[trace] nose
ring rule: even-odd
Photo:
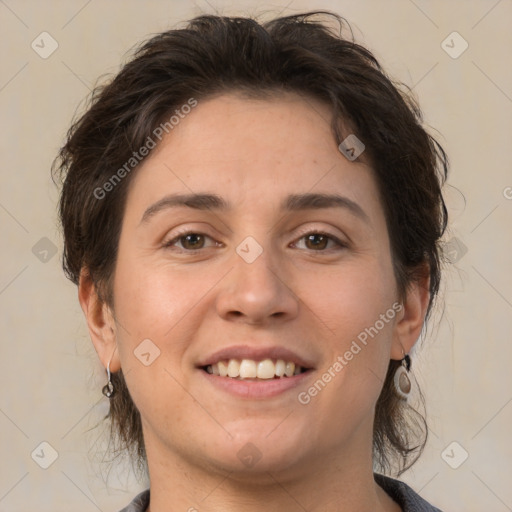
[[[249,262],[235,252],[233,256],[233,268],[221,282],[221,288],[217,297],[216,306],[219,316],[226,320],[261,325],[273,323],[277,321],[284,322],[296,317],[299,310],[299,299],[292,288],[292,278],[285,268],[284,260],[275,255],[270,255],[271,251],[264,248],[263,252],[253,261]]]

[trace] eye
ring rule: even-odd
[[[335,237],[327,233],[319,231],[310,231],[301,237],[299,240],[305,240],[306,248],[318,252],[326,252],[325,250],[329,242],[333,242],[341,249],[346,248],[348,244],[345,244]]]
[[[213,246],[218,246],[223,245],[203,233],[188,231],[177,235],[172,239],[163,243],[163,248],[168,248],[175,247],[179,244],[177,248],[187,252],[192,252],[207,248],[205,244],[206,239],[213,240]],[[322,231],[311,231],[299,237],[299,241],[304,240],[306,248],[316,252],[325,252],[328,248],[329,242],[333,243],[340,249],[346,248],[348,245],[340,241],[337,237]],[[295,242],[292,246],[298,246]]]
[[[210,237],[202,233],[190,231],[189,232],[181,233],[177,236],[168,242],[164,242],[163,247],[168,248],[176,245],[176,243],[180,243],[182,246],[177,248],[190,252],[199,250],[205,248],[205,240],[207,239],[214,240]],[[214,241],[216,245],[220,245],[218,243]]]

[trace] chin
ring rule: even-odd
[[[269,450],[261,450],[253,443],[249,442],[238,451],[228,457],[220,459],[217,454],[212,454],[210,461],[211,469],[215,468],[219,473],[229,473],[229,479],[241,482],[246,482],[252,484],[259,482],[268,484],[270,479],[274,485],[275,483],[269,474],[278,474],[291,473],[300,461],[300,457],[294,449],[288,452],[276,453]]]
[[[279,422],[263,422],[264,427],[257,431],[240,426],[236,431],[229,429],[234,438],[226,437],[223,443],[210,453],[208,457],[213,465],[222,470],[238,474],[244,478],[248,476],[254,477],[260,473],[264,477],[264,481],[268,481],[268,473],[279,472],[289,470],[299,462],[301,458],[306,456],[305,450],[306,446],[304,440],[299,438],[296,429],[292,432],[283,428],[279,434],[276,428]],[[221,459],[220,454],[224,455]]]

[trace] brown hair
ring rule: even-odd
[[[421,276],[430,275],[430,298],[425,323],[439,289],[441,254],[439,242],[447,223],[447,212],[440,189],[447,176],[448,160],[442,147],[422,126],[422,114],[409,90],[389,78],[369,50],[342,36],[346,20],[325,10],[278,18],[262,24],[250,18],[205,15],[194,18],[182,29],[170,30],[156,35],[139,47],[133,57],[109,83],[95,88],[86,112],[72,126],[53,166],[54,176],[60,177],[63,185],[59,211],[64,233],[63,266],[67,276],[77,285],[83,268],[96,286],[100,298],[114,308],[111,285],[127,189],[135,170],[110,189],[107,201],[95,193],[145,142],[148,136],[176,110],[192,97],[200,101],[221,93],[238,92],[257,98],[289,92],[320,100],[332,110],[332,133],[338,144],[351,132],[366,144],[364,156],[371,162],[386,216],[397,286],[402,299],[410,284]],[[393,468],[400,474],[417,460],[425,445],[428,431],[424,416],[398,398],[393,391],[393,375],[400,362],[391,360],[381,394],[376,405],[373,441],[375,466],[385,472]],[[140,415],[131,398],[121,370],[112,376],[117,393],[110,400],[111,440],[116,438],[120,449],[135,453],[138,463],[145,464],[145,454]],[[330,26],[332,21],[340,30]]]

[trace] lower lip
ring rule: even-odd
[[[213,385],[220,389],[239,397],[254,399],[262,399],[277,396],[298,386],[304,382],[313,371],[309,370],[300,374],[289,377],[283,377],[276,379],[268,379],[255,381],[249,380],[243,380],[227,377],[222,377],[211,374],[199,368],[200,373]]]

